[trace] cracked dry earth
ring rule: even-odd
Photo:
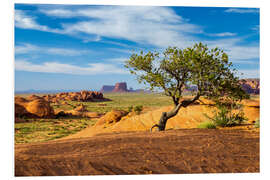
[[[254,132],[236,129],[180,129],[176,130],[168,130],[164,132],[139,132],[117,133],[98,135],[86,138],[66,139],[42,143],[24,144],[15,145],[15,176],[51,176],[74,175],[113,175],[136,174],[172,174],[195,173],[230,173],[259,172],[259,132]]]

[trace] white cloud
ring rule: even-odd
[[[172,9],[164,7],[139,7],[133,6],[129,7],[119,6],[112,6],[108,7],[104,6],[104,7],[95,8],[79,9],[67,10],[69,9],[52,9],[40,10],[48,16],[53,16],[62,18],[79,17],[83,17],[90,18],[85,20],[74,23],[69,23],[62,24],[63,28],[62,33],[73,35],[84,33],[91,35],[96,35],[99,37],[105,37],[125,39],[139,43],[144,43],[161,47],[171,45],[184,44],[190,44],[189,40],[190,38],[190,33],[203,33],[199,26],[189,23],[180,16],[175,13]]]
[[[16,61],[15,62],[15,70],[22,71],[36,72],[51,73],[61,73],[65,74],[82,75],[87,75],[108,74],[124,74],[128,73],[127,71],[112,64],[96,63],[92,63],[87,66],[82,67],[69,64],[67,64],[56,62],[45,62],[42,64],[34,64],[30,62],[23,60],[18,60]]]
[[[241,38],[227,38],[229,39],[225,39],[210,41],[202,41],[208,45],[208,47],[213,48],[217,47],[223,49],[229,56],[230,60],[234,62],[234,61],[252,59],[259,59],[260,57],[259,50],[259,46],[258,44],[254,44],[247,46],[241,46],[236,44],[243,42]]]
[[[108,50],[118,52],[127,54],[131,54],[133,51],[131,49],[127,49],[115,48],[107,48]]]
[[[40,49],[40,47],[30,44],[26,43],[25,44],[17,45],[15,45],[15,53],[18,54],[26,54],[30,52],[39,51]]]
[[[127,7],[125,6],[101,6],[103,7],[72,9],[58,8],[42,9],[39,11],[47,15],[60,18],[83,17],[74,23],[62,23],[62,29],[51,29],[47,27],[45,28],[34,21],[34,18],[30,18],[33,25],[23,26],[21,25],[24,24],[23,18],[19,18],[22,22],[17,22],[17,27],[31,28],[45,30],[52,32],[66,34],[84,39],[84,42],[95,41],[103,42],[102,37],[106,37],[129,40],[137,43],[151,45],[157,48],[165,48],[169,46],[176,46],[180,48],[184,48],[188,46],[192,46],[195,42],[201,41],[209,45],[209,47],[215,47],[217,46],[224,49],[229,55],[232,60],[254,59],[259,57],[259,45],[238,45],[243,43],[243,38],[236,37],[232,38],[225,38],[228,37],[236,36],[236,33],[229,32],[206,34],[201,27],[189,22],[176,13],[171,9],[166,7],[134,6]],[[206,41],[193,35],[197,33],[203,33],[207,35],[218,37],[226,37],[223,39]],[[242,13],[246,12],[258,11],[258,9],[249,9],[231,8],[226,10],[226,12],[237,12]],[[22,16],[23,12],[19,11],[18,15]],[[58,50],[50,50],[54,52],[61,52]],[[89,36],[94,38],[89,40]]]
[[[114,58],[107,60],[107,61],[115,63],[123,64],[125,61],[129,59],[129,57],[125,58],[124,57],[120,58]]]
[[[206,35],[210,36],[221,37],[233,36],[236,36],[237,34],[238,33],[224,32],[222,33],[209,33]]]
[[[64,48],[58,48],[46,47],[42,47],[27,43],[22,43],[24,44],[16,45],[15,48],[15,52],[16,54],[20,54],[37,53],[41,53],[57,55],[68,56],[77,56],[85,54],[89,52],[91,50],[85,51],[87,50],[80,50]]]
[[[87,51],[77,50],[72,49],[56,48],[48,48],[47,50],[48,54],[53,54],[67,56],[76,56],[81,55],[87,53]]]
[[[49,31],[49,28],[46,26],[41,25],[36,22],[35,18],[32,17],[27,15],[21,10],[15,10],[15,26],[19,28],[26,29],[31,29],[43,31]]]
[[[259,32],[260,26],[259,25],[256,25],[250,29],[253,30],[257,32]]]
[[[247,13],[259,13],[259,9],[257,9],[251,8],[253,9],[249,8],[228,8],[230,9],[226,9],[225,12],[230,13],[242,13],[240,14]]]

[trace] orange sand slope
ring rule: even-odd
[[[65,139],[73,138],[90,137],[99,134],[116,132],[137,131],[149,131],[150,128],[159,121],[162,112],[167,112],[171,110],[172,106],[164,107],[159,109],[142,114],[126,118],[122,118],[119,122],[112,124],[107,124],[95,125],[91,127],[85,129],[77,133],[64,138]],[[200,123],[208,120],[205,114],[212,116],[215,109],[213,106],[211,106],[200,104],[195,104],[185,108],[181,108],[176,116],[168,120],[167,124],[166,129],[196,128]],[[244,108],[243,109],[245,115],[248,119],[248,123],[251,123],[260,118],[259,112],[260,110],[259,100],[257,99],[255,100],[247,100],[243,101]]]

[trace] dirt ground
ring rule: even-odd
[[[86,138],[68,139],[43,143],[23,144],[19,144],[15,145],[15,176],[51,176],[74,175],[108,175],[139,174],[172,174],[195,173],[230,173],[259,172],[259,131],[246,131],[238,129],[179,129],[177,130],[168,130],[164,132],[137,132],[104,134]]]

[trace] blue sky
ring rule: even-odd
[[[128,83],[128,87],[143,88],[136,80],[123,66],[124,60],[128,59],[132,52],[155,50],[161,52],[169,46],[176,46],[182,48],[191,46],[196,42],[206,43],[210,48],[219,47],[228,53],[230,59],[239,72],[244,73],[243,78],[259,78],[259,9],[253,8],[222,8],[190,7],[118,6],[54,5],[47,5],[15,4],[15,91],[31,89],[46,90],[69,89],[88,89],[99,90],[102,85],[110,85],[124,81]]]

